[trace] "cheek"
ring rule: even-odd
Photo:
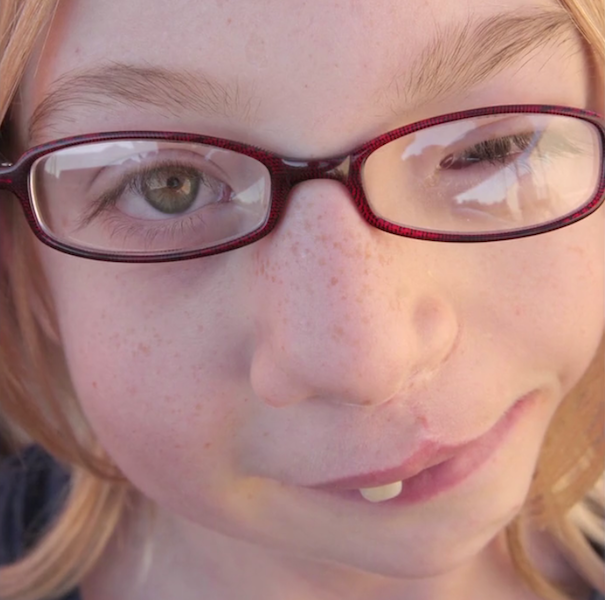
[[[235,342],[234,331],[243,329],[230,315],[237,314],[228,297],[234,295],[232,282],[211,277],[207,269],[202,272],[191,265],[182,269],[154,265],[147,268],[77,261],[50,251],[43,256],[57,306],[62,339],[73,382],[84,412],[105,448],[123,470],[149,474],[149,482],[158,477],[156,472],[170,470],[176,473],[188,463],[197,462],[196,472],[210,474],[219,457],[226,462],[232,454],[238,415],[241,411],[237,384],[241,362],[233,349],[243,347]],[[206,287],[203,276],[213,281],[213,289],[224,290],[219,295]]]
[[[605,211],[600,212],[573,226],[556,232],[519,241],[510,246],[504,266],[498,275],[501,280],[484,301],[485,307],[496,307],[492,313],[511,342],[515,343],[518,356],[524,353],[530,364],[554,365],[565,392],[569,390],[584,372],[596,350],[604,332],[605,264],[604,222]]]

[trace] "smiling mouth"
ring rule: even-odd
[[[332,491],[344,491],[358,489],[378,489],[394,485],[398,482],[402,482],[410,479],[425,470],[448,460],[452,458],[489,433],[489,431],[472,441],[454,446],[439,445],[432,442],[427,442],[410,457],[397,467],[330,481],[312,486],[313,489]]]
[[[360,498],[371,503],[379,503],[391,500],[407,503],[425,500],[448,488],[461,482],[488,460],[493,453],[497,450],[528,408],[538,396],[537,391],[533,391],[516,401],[497,422],[485,433],[471,441],[457,446],[443,446],[429,443],[415,453],[401,465],[393,469],[373,472],[357,476],[330,481],[313,486],[309,489],[326,492],[331,495]]]

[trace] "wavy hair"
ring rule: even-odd
[[[11,256],[0,272],[0,430],[7,432],[13,451],[33,442],[40,444],[72,473],[62,510],[42,534],[37,544],[17,562],[0,568],[0,598],[7,600],[39,600],[59,596],[78,586],[100,558],[126,512],[143,500],[110,462],[85,419],[71,386],[43,273],[33,251],[30,234],[18,204],[1,199],[0,226],[10,239],[1,250]],[[550,424],[524,507],[506,529],[506,540],[515,569],[526,583],[544,600],[569,600],[574,591],[544,574],[533,564],[522,534],[527,526],[547,535],[586,582],[604,593],[603,562],[589,542],[604,544],[605,494],[603,474],[605,468],[604,401],[605,397],[604,346],[602,342],[590,368],[575,389],[564,399]],[[10,157],[11,145],[8,114],[29,59],[51,21],[59,0],[0,0],[0,120],[1,124],[0,152]],[[575,24],[584,41],[602,86],[605,61],[605,12],[602,0],[557,0]]]

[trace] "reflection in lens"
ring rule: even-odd
[[[399,225],[439,232],[463,232],[482,233],[522,229],[550,222],[576,211],[592,199],[597,187],[600,173],[600,139],[597,129],[589,123],[573,117],[526,114],[503,114],[465,119],[431,127],[397,139],[381,147],[368,158],[363,168],[362,179],[368,202],[378,216]]]

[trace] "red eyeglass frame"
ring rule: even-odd
[[[283,214],[291,188],[301,182],[313,179],[326,179],[337,180],[346,186],[363,219],[369,224],[383,231],[397,235],[421,240],[445,242],[483,242],[508,240],[531,236],[555,230],[581,220],[597,210],[605,201],[605,125],[603,116],[593,112],[565,106],[529,105],[501,105],[451,113],[419,121],[385,133],[360,145],[348,154],[317,160],[289,159],[257,147],[226,139],[187,133],[147,131],[125,131],[90,134],[67,138],[35,147],[24,153],[14,164],[0,163],[0,190],[7,190],[18,198],[30,227],[39,240],[52,248],[79,257],[112,262],[149,263],[175,261],[203,257],[230,251],[257,241],[271,232]],[[576,212],[545,224],[512,231],[477,234],[436,232],[400,226],[379,217],[372,212],[363,190],[361,173],[364,162],[375,150],[396,139],[429,127],[462,119],[504,113],[527,113],[569,116],[589,122],[597,128],[601,138],[601,170],[596,193],[591,200]],[[37,220],[29,190],[29,180],[31,168],[35,161],[57,150],[87,143],[123,139],[151,139],[205,144],[234,151],[255,159],[268,169],[271,179],[270,213],[265,223],[258,229],[240,238],[209,248],[148,255],[140,253],[124,254],[86,250],[63,243],[49,235]]]

